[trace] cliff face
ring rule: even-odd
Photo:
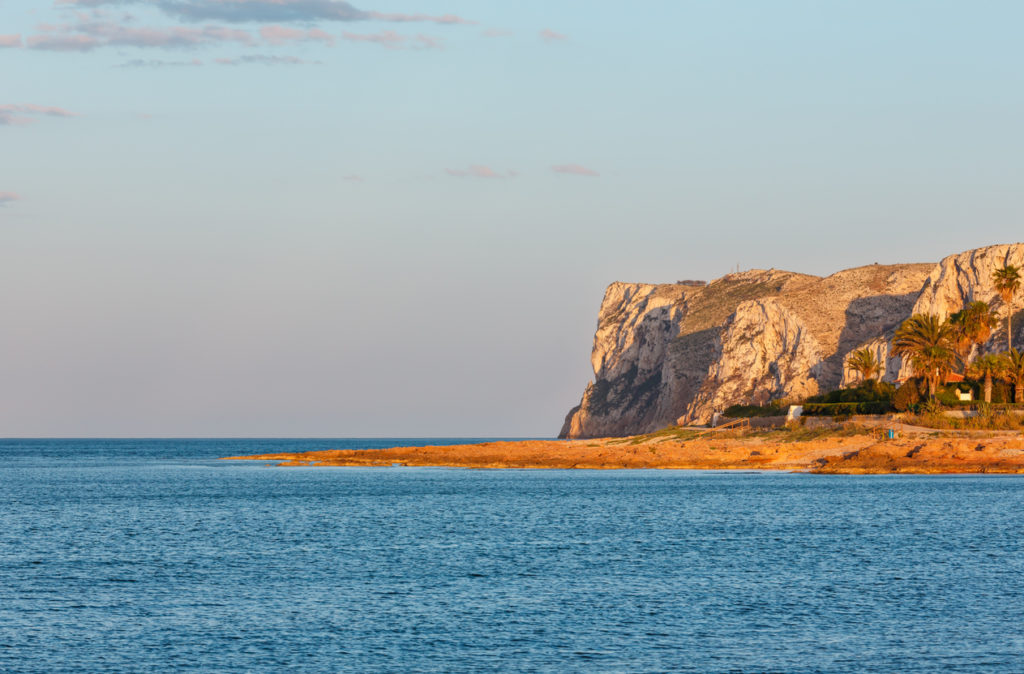
[[[614,283],[608,287],[600,309],[592,354],[592,364],[597,377],[586,388],[580,405],[567,416],[561,435],[565,437],[589,437],[622,435],[656,429],[673,422],[693,400],[705,382],[710,367],[720,359],[718,336],[725,322],[740,302],[776,295],[790,285],[814,278],[787,272],[758,271],[730,275],[703,287],[669,284],[661,285]]]
[[[943,318],[962,309],[966,304],[976,301],[984,301],[992,307],[1000,321],[990,338],[980,349],[980,353],[1004,352],[1007,348],[1006,322],[1007,306],[996,289],[992,278],[993,270],[1010,264],[1024,269],[1024,244],[1007,244],[976,249],[949,256],[937,264],[926,280],[923,288],[913,308],[913,313],[936,314]],[[1019,350],[1022,346],[1022,315],[1018,308],[1022,303],[1018,292],[1012,322],[1013,346]],[[907,377],[913,374],[908,362],[899,362],[898,377]]]
[[[719,358],[712,364],[697,396],[687,408],[686,419],[709,417],[714,411],[723,409],[736,400],[750,398],[751,402],[762,403],[781,398],[802,398],[819,392],[818,380],[823,376],[823,358],[820,344],[797,314],[784,307],[777,299],[769,299],[742,302],[727,322],[720,336]]]
[[[1005,309],[991,281],[992,270],[1007,263],[1024,266],[1024,243],[978,249],[951,256],[935,264],[874,265],[842,271],[825,278],[774,270],[757,270],[725,276],[704,286],[613,283],[607,290],[600,309],[592,356],[595,378],[585,389],[581,403],[567,414],[561,437],[596,437],[644,433],[676,423],[703,422],[728,405],[762,403],[775,399],[804,397],[854,381],[844,367],[847,354],[858,348],[871,347],[886,365],[885,379],[892,381],[900,375],[901,359],[889,358],[890,340],[896,327],[914,312],[949,314],[976,300],[988,301],[1004,316]],[[1024,315],[1013,322],[1017,337],[1024,327]],[[996,332],[994,343],[1005,344],[1005,332]]]

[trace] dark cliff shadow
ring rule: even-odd
[[[996,352],[1001,352],[1007,350],[1006,319],[1006,315],[1005,304],[994,311],[998,320],[997,326],[993,331],[993,340],[996,345]],[[1024,347],[1024,309],[1018,309],[1012,313],[1012,347],[1020,352]]]
[[[672,305],[647,308],[646,303],[637,308],[640,316],[633,329],[634,339],[630,345],[617,354],[617,367],[610,371],[603,365],[586,391],[580,405],[569,412],[559,436],[568,434],[574,414],[583,414],[583,438],[604,435],[621,435],[646,430],[643,425],[657,407],[662,390],[662,375],[677,328],[672,316]],[[655,368],[639,368],[638,363],[642,360],[656,362]]]
[[[1024,309],[1019,309],[1012,314],[1012,344],[1013,348],[1019,351],[1024,347]],[[1001,327],[1002,331],[1005,336],[1005,327]],[[1004,310],[1003,315],[1006,315]]]
[[[837,389],[842,379],[844,356],[858,346],[872,339],[886,335],[897,327],[910,316],[920,292],[915,291],[900,295],[879,295],[865,297],[853,300],[845,310],[845,320],[838,342],[837,350],[823,360],[819,384],[823,391]]]
[[[691,402],[695,399],[708,375],[708,371],[721,354],[721,336],[724,326],[716,326],[677,337],[670,346],[669,352],[673,369],[674,379],[677,383],[676,391],[677,399],[673,403],[678,409],[675,418],[683,415]]]
[[[611,377],[600,377],[595,380],[588,399],[582,409],[598,435],[607,434],[627,435],[646,432],[652,428],[672,424],[686,411],[686,407],[699,390],[719,351],[718,338],[721,328],[715,327],[671,338],[657,368],[650,370],[640,370],[635,362],[623,372]],[[676,383],[671,400],[665,399],[667,378]],[[635,358],[634,345],[626,353]]]

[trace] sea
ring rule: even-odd
[[[843,476],[772,472],[629,470],[483,470],[395,467],[369,468],[277,467],[270,462],[225,462],[218,457],[254,453],[450,443],[456,439],[0,440],[0,672],[1024,672],[1024,476]]]

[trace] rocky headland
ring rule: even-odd
[[[859,424],[824,420],[767,430],[748,423],[746,430],[697,428],[731,404],[763,404],[780,399],[799,400],[855,381],[846,364],[849,353],[866,347],[873,350],[887,382],[912,374],[902,359],[890,355],[895,328],[914,313],[936,314],[943,319],[974,301],[985,301],[1001,316],[1007,309],[993,282],[993,270],[1008,265],[1024,267],[1024,243],[976,249],[947,257],[937,264],[874,265],[845,270],[824,278],[771,269],[732,274],[706,284],[692,281],[658,285],[615,283],[608,287],[599,314],[592,356],[595,380],[586,386],[581,403],[567,415],[560,441],[516,441],[372,450],[341,450],[231,457],[293,465],[364,466],[445,466],[482,469],[511,468],[608,469],[618,468],[791,470],[821,473],[1024,473],[1024,438],[1016,421],[1008,425],[1015,431],[939,430],[906,424],[893,417],[860,418]],[[1007,336],[1002,322],[978,348],[982,353],[1005,350]],[[1016,345],[1024,322],[1018,314],[1013,321]]]
[[[854,376],[844,366],[850,352],[867,346],[885,366],[884,381],[895,381],[910,372],[901,358],[889,357],[894,330],[913,313],[934,313],[944,318],[973,301],[986,301],[1000,314],[1006,310],[992,280],[992,269],[1008,264],[1024,266],[1024,244],[1007,244],[976,249],[949,256],[937,264],[873,265],[840,271],[825,278],[777,270],[754,270],[728,275],[705,284],[684,282],[673,284],[611,283],[600,307],[592,354],[595,379],[586,386],[580,403],[569,412],[559,435],[564,438],[592,438],[647,433],[670,425],[708,422],[714,413],[734,404],[761,404],[780,399],[799,399],[848,384]],[[1006,334],[1000,327],[981,350],[1005,349]],[[1017,345],[1023,320],[1013,321]]]

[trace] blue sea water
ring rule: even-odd
[[[234,454],[420,443],[388,440],[0,440],[0,671],[464,671],[929,672],[1024,671],[1024,556],[1021,549],[1024,478],[988,476],[821,476],[804,474],[665,471],[489,471],[419,468],[275,468],[260,462],[221,462],[216,457]]]

